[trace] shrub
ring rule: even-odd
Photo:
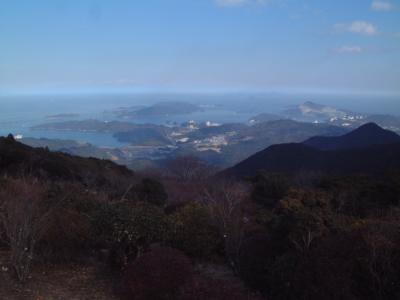
[[[148,243],[163,241],[166,237],[168,226],[167,219],[162,209],[158,207],[145,203],[137,203],[133,205],[123,205],[118,208],[120,215],[118,216],[119,220],[113,224],[114,228],[113,235],[114,240],[118,242],[124,240],[135,243],[140,240],[144,240]]]
[[[64,208],[56,208],[48,217],[48,225],[41,238],[38,244],[38,253],[43,259],[55,261],[69,261],[77,259],[87,252],[90,236],[90,224],[87,216],[70,209]]]
[[[304,251],[308,251],[312,245],[314,240],[329,233],[333,217],[330,205],[330,196],[326,193],[315,190],[291,190],[285,198],[280,201],[277,210],[278,215],[275,224],[278,229],[280,226],[280,232],[287,231],[288,242],[295,246],[299,250]]]
[[[174,214],[170,216],[171,225],[170,238],[169,242],[175,247],[185,252],[187,255],[199,258],[209,258],[219,252],[221,253],[223,248],[223,243],[217,227],[212,224],[212,220],[207,208],[195,203],[190,203],[180,209]]]
[[[175,299],[184,285],[192,280],[193,272],[191,263],[187,257],[181,252],[172,248],[155,246],[148,252],[136,259],[132,264],[128,266],[125,272],[122,283],[121,292],[124,299],[150,300],[165,299]]]
[[[47,218],[48,225],[41,238],[38,244],[38,252],[42,259],[57,261],[68,261],[81,258],[88,250],[91,237],[90,216],[96,208],[100,205],[103,195],[86,189],[82,185],[63,182],[52,183],[49,189],[49,196],[46,202],[47,206],[52,208]]]
[[[239,273],[242,279],[251,287],[264,292],[267,286],[268,265],[271,258],[271,245],[270,240],[263,235],[258,234],[253,236],[252,236],[245,239],[241,248],[239,259]]]
[[[229,300],[233,299],[238,300],[261,300],[262,298],[246,290],[236,282],[233,282],[229,280],[225,280],[212,278],[208,278],[203,276],[195,276],[194,280],[190,284],[186,286],[182,293],[177,299],[180,300],[194,300],[192,299],[201,300]]]
[[[168,198],[168,196],[165,190],[163,185],[158,181],[150,178],[145,178],[135,187],[134,192],[138,200],[143,202],[147,202],[155,205],[164,206]]]
[[[253,180],[253,189],[251,197],[252,197],[253,201],[265,207],[270,209],[274,208],[279,201],[281,199],[287,195],[289,188],[289,182],[286,177],[280,174],[276,174],[260,173]]]
[[[120,270],[124,268],[129,261],[133,259],[148,245],[155,242],[162,242],[167,238],[169,226],[167,218],[161,208],[147,203],[137,203],[133,204],[128,201],[120,203],[104,203],[97,212],[93,214],[91,221],[93,241],[98,247],[104,247],[112,249],[109,262],[114,270]]]

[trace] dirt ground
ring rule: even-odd
[[[33,265],[31,277],[23,284],[19,283],[15,278],[7,260],[8,253],[0,251],[0,300],[121,300],[114,294],[113,280],[109,277],[101,276],[104,272],[104,267],[98,266],[91,264],[83,265],[81,264]],[[198,274],[220,280],[228,280],[232,287],[243,289],[243,284],[237,277],[233,276],[232,270],[223,265],[205,264],[198,264],[195,268]],[[250,297],[248,299],[260,299]]]
[[[70,264],[69,265],[45,266],[35,266],[30,279],[24,284],[20,284],[13,278],[11,269],[6,270],[7,266],[0,252],[0,300],[95,300],[117,300],[118,298],[114,295],[111,280],[104,278],[100,278],[98,274],[99,272],[95,267]]]

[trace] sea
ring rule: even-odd
[[[400,96],[379,96],[323,94],[312,94],[252,93],[242,93],[186,93],[102,94],[68,94],[0,95],[0,136],[11,134],[26,137],[55,139],[72,140],[89,143],[97,146],[108,147],[120,147],[126,145],[117,141],[111,133],[39,130],[32,130],[33,126],[45,123],[75,120],[95,119],[105,121],[119,120],[141,124],[145,123],[160,124],[180,124],[188,121],[221,123],[247,122],[252,117],[261,113],[269,113],[276,114],[289,107],[308,101],[337,107],[361,113],[378,114],[390,114],[400,116]],[[199,105],[204,110],[191,114],[163,116],[124,118],[119,117],[115,112],[123,108],[147,106],[163,101],[174,102],[187,102]]]

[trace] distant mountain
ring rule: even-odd
[[[323,123],[327,123],[333,125],[351,129],[357,128],[362,125],[369,123],[375,123],[384,128],[399,133],[400,135],[400,117],[391,115],[368,114],[355,112],[329,106],[322,105],[309,101],[302,104],[289,108],[281,113],[281,118],[289,119],[306,122]]]
[[[88,119],[86,120],[72,121],[56,122],[40,124],[35,126],[31,127],[32,130],[49,130],[70,131],[74,131],[107,132],[115,133],[116,132],[125,132],[133,130],[137,130],[138,128],[161,127],[163,126],[148,124],[136,124],[128,122],[114,121],[102,121],[94,119]]]
[[[288,109],[282,112],[282,116],[291,119],[300,121],[315,122],[325,122],[333,118],[337,118],[340,119],[345,117],[348,115],[355,115],[351,111],[344,110],[333,107],[317,104],[308,100],[307,102]]]
[[[155,104],[151,106],[138,109],[133,109],[127,108],[123,110],[119,110],[117,114],[121,117],[146,117],[178,115],[190,114],[196,112],[203,111],[203,108],[197,105],[185,102],[161,102]]]
[[[153,124],[136,124],[128,122],[114,121],[102,121],[90,119],[88,120],[59,122],[42,124],[32,127],[32,130],[46,130],[65,131],[114,133],[112,134],[119,142],[128,143],[132,145],[145,146],[163,146],[170,145],[171,141],[167,136],[172,132],[172,128],[166,126]]]
[[[261,113],[249,119],[249,124],[252,125],[264,122],[274,121],[278,120],[285,119],[285,117],[275,114],[265,113]]]
[[[255,175],[260,170],[265,170],[271,172],[279,172],[294,173],[304,171],[321,172],[329,174],[342,174],[370,172],[377,172],[392,169],[400,170],[400,143],[373,145],[376,143],[371,139],[369,144],[364,142],[365,148],[360,148],[356,147],[349,149],[345,149],[325,151],[304,144],[298,143],[274,145],[264,150],[259,152],[224,172],[225,174],[240,177]],[[357,132],[352,132],[353,137],[363,137],[366,132],[381,132],[373,125],[368,125]],[[385,131],[383,136],[387,136]]]
[[[65,119],[78,118],[80,115],[76,113],[59,113],[61,114],[50,115],[46,116],[46,119],[57,120],[62,119],[60,120]]]
[[[330,118],[329,123],[333,125],[346,127],[349,128],[356,128],[362,125],[369,123],[375,123],[384,128],[398,133],[400,134],[400,117],[395,116],[391,115],[381,115],[377,114],[371,115],[365,115],[363,116],[359,114],[354,116],[350,115],[343,118]]]
[[[249,127],[245,124],[241,123],[227,123],[219,126],[215,126],[209,127],[205,126],[199,127],[199,129],[191,132],[187,135],[188,137],[189,138],[194,140],[197,139],[202,139],[209,138],[214,136],[227,134],[232,133],[236,133],[241,132],[247,129]]]
[[[151,127],[153,128],[140,128],[128,131],[115,133],[114,136],[118,141],[125,143],[129,143],[130,145],[147,146],[164,146],[169,145],[174,142],[168,138],[165,131],[159,128]]]
[[[315,124],[298,122],[291,120],[278,120],[276,121],[264,122],[250,126],[242,124],[227,124],[217,127],[200,129],[186,136],[190,139],[186,143],[179,145],[179,149],[174,153],[175,155],[192,154],[197,156],[204,160],[216,165],[224,167],[231,166],[261,150],[271,145],[275,144],[297,142],[301,142],[308,138],[318,135],[329,136],[335,136],[342,135],[348,132],[347,129],[326,124]]]
[[[393,132],[388,130],[383,129],[374,123],[368,123],[349,133],[342,136],[334,137],[319,136],[313,137],[303,142],[303,144],[316,148],[320,150],[327,150],[350,149],[362,148],[374,145],[400,143],[400,136]]]

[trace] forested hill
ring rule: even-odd
[[[118,165],[110,161],[91,158],[84,158],[59,152],[52,152],[45,148],[33,148],[14,140],[12,136],[5,138],[0,136],[0,171],[2,174],[15,175],[19,176],[24,175],[39,177],[49,180],[57,180],[78,181],[85,184],[92,185],[113,185],[118,181],[122,181],[133,180],[135,177],[134,173],[126,167]]]

